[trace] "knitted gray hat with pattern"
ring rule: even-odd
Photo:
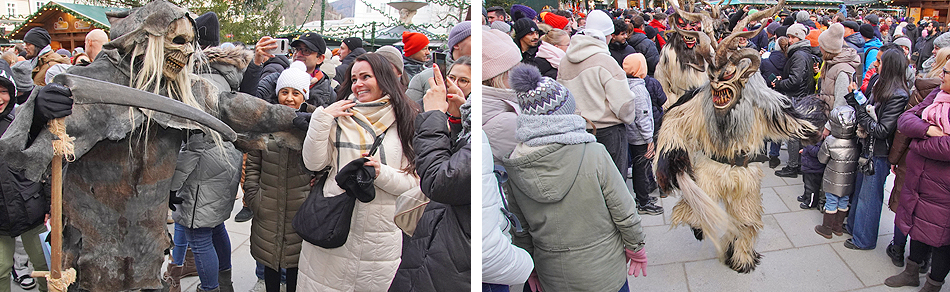
[[[566,87],[551,78],[542,76],[537,68],[531,65],[519,64],[512,69],[510,75],[512,89],[514,89],[518,98],[518,102],[520,106],[521,114],[528,115],[573,115],[575,111],[575,103],[574,98]]]

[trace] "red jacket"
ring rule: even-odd
[[[918,116],[926,107],[933,103],[934,97],[926,99],[900,116],[897,129],[911,139],[906,159],[906,172],[904,185],[900,195],[896,218],[896,223],[899,228],[914,239],[932,246],[942,246],[950,244],[950,194],[946,190],[950,184],[950,164],[948,160],[950,149],[950,137],[926,137],[925,133],[931,124]]]
[[[657,42],[660,48],[662,48],[665,44],[666,43],[664,37],[665,37],[664,33],[668,28],[664,25],[655,19],[654,19],[649,22],[649,25],[657,29],[658,33],[657,36]]]

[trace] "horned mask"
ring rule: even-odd
[[[761,60],[757,51],[749,48],[739,48],[740,38],[750,38],[759,34],[764,26],[751,31],[742,31],[750,21],[773,17],[784,6],[785,0],[779,0],[778,4],[768,9],[747,16],[738,22],[730,35],[717,42],[712,29],[707,29],[705,24],[715,21],[707,13],[693,13],[684,11],[673,5],[680,17],[704,24],[703,33],[693,30],[683,30],[677,26],[673,28],[680,34],[698,40],[699,44],[695,51],[708,63],[707,69],[714,106],[716,113],[722,115],[727,113],[736,105],[749,78],[758,71]],[[711,5],[713,13],[718,14],[718,5]]]

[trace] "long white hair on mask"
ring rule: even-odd
[[[129,75],[132,87],[157,94],[161,94],[163,86],[169,98],[175,99],[213,115],[217,114],[218,89],[210,84],[204,84],[208,94],[199,101],[193,94],[192,86],[198,82],[207,82],[194,73],[196,55],[201,54],[201,50],[195,49],[195,53],[187,61],[186,66],[172,79],[166,78],[163,72],[165,60],[165,36],[148,35],[145,53],[142,58],[141,66],[135,73],[136,55],[132,57]],[[222,146],[223,141],[219,133],[204,126],[198,125],[205,134],[211,136],[216,146]],[[224,158],[225,153],[223,147],[217,147]],[[197,47],[196,43],[192,42],[184,45]],[[147,132],[150,123],[147,123],[143,130]]]

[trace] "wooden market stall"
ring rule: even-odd
[[[50,33],[53,50],[63,48],[70,50],[84,45],[85,34],[94,29],[103,29],[108,33],[110,26],[106,13],[107,11],[124,10],[120,8],[107,7],[50,1],[35,13],[29,16],[25,22],[14,28],[7,38],[11,40],[21,40],[29,30],[35,27],[43,27]]]

